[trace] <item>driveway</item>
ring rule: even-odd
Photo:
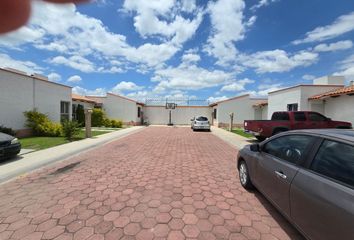
[[[192,131],[188,128],[162,127],[149,127],[141,131],[77,156],[67,161],[40,170],[7,183],[0,185],[0,239],[91,239],[239,239],[303,239],[295,229],[257,192],[249,193],[242,188],[238,180],[235,165],[236,150],[211,133]]]

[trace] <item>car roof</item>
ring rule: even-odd
[[[315,135],[322,135],[320,136],[335,138],[344,140],[349,141],[354,143],[354,130],[348,129],[311,129],[307,130],[294,130],[289,132],[294,133],[303,133]]]

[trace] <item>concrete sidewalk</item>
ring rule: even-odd
[[[141,126],[136,126],[105,134],[97,136],[93,138],[83,140],[69,143],[46,149],[34,152],[19,156],[15,159],[8,162],[2,163],[0,166],[0,183],[4,182],[10,179],[21,175],[58,161],[61,161],[87,150],[91,150],[104,144],[121,138],[141,130],[145,128]]]
[[[243,137],[239,135],[225,130],[221,128],[213,127],[212,125],[211,129],[213,134],[228,143],[232,146],[239,150],[240,149],[244,147],[246,145],[254,143],[258,143],[256,139],[251,139]]]

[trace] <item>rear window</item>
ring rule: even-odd
[[[271,121],[272,120],[289,120],[289,114],[286,112],[275,112],[276,113],[273,113]]]
[[[208,121],[208,118],[206,117],[197,117],[196,120],[199,121]]]

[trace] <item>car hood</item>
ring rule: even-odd
[[[2,133],[0,133],[0,142],[6,141],[10,141],[14,139],[14,137],[10,135]]]

